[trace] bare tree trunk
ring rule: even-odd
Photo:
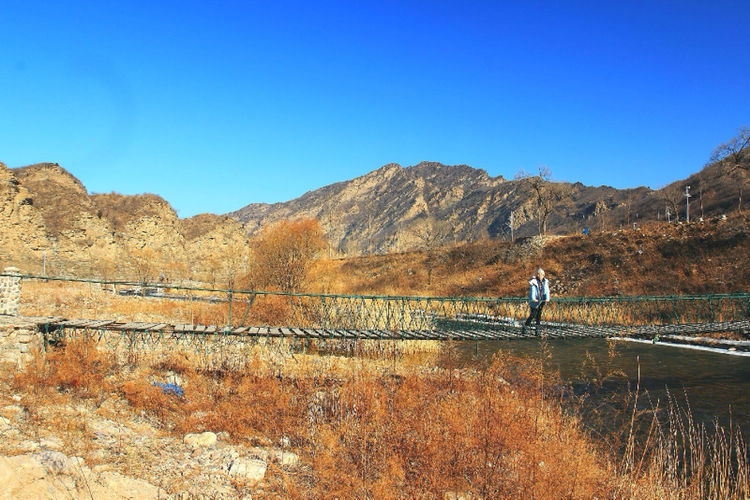
[[[742,184],[740,184],[738,190],[738,211],[741,215],[742,211],[742,193],[743,191]]]

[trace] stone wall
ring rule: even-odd
[[[10,365],[14,369],[19,369],[25,365],[31,358],[33,351],[43,347],[42,335],[35,323],[12,317],[5,315],[0,315],[0,364],[5,365]]]
[[[21,279],[19,269],[14,267],[6,267],[0,279],[0,364],[9,365],[18,370],[31,358],[31,354],[34,349],[43,348],[42,336],[36,324],[20,318]]]
[[[14,267],[7,267],[4,271],[4,275],[0,277],[0,315],[19,316],[20,312],[21,280],[19,269]]]

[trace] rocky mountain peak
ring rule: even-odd
[[[486,211],[476,205],[478,193],[486,193],[506,183],[502,177],[492,178],[483,170],[464,165],[451,166],[427,161],[406,168],[393,163],[348,181],[338,183],[307,193],[296,200],[272,205],[249,205],[230,215],[245,223],[251,233],[263,226],[284,218],[315,217],[321,220],[336,248],[344,253],[383,252],[407,249],[415,244],[414,234],[419,231],[425,219],[440,221],[440,224],[451,224],[457,241],[472,236],[472,231],[481,234],[493,221],[485,221],[479,228],[469,229],[469,225],[482,218]]]
[[[102,215],[111,222],[115,230],[123,230],[130,222],[147,217],[163,217],[176,220],[177,214],[168,202],[159,196],[154,194],[126,195],[113,192],[105,194],[95,194],[91,197],[101,211]]]
[[[58,237],[63,233],[74,229],[81,220],[99,218],[99,210],[90,198],[86,189],[80,181],[66,170],[55,163],[41,163],[12,170],[23,186],[32,193],[34,206],[39,210],[44,218],[46,227],[52,236]]]
[[[15,175],[25,184],[32,182],[44,183],[45,182],[53,182],[69,190],[73,190],[77,193],[87,194],[87,191],[82,182],[57,163],[45,162],[47,163],[40,163],[14,169]]]

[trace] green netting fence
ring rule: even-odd
[[[139,297],[145,300],[184,300],[209,302],[222,310],[222,327],[231,331],[248,326],[293,328],[303,335],[305,331],[328,332],[344,331],[377,332],[380,337],[389,336],[404,338],[511,338],[528,334],[522,327],[529,311],[526,297],[429,297],[296,293],[187,286],[170,283],[151,283],[21,275],[21,279],[87,283],[109,287],[121,294]],[[545,306],[542,325],[550,335],[563,337],[628,335],[651,336],[663,333],[689,334],[732,331],[743,333],[750,331],[750,293],[656,296],[582,297],[557,297]]]

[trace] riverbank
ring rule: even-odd
[[[115,498],[123,488],[139,488],[142,497],[192,498],[200,495],[222,498],[388,498],[402,496],[413,498],[605,498],[693,497],[692,476],[661,476],[667,449],[643,448],[640,464],[612,454],[600,437],[593,440],[578,417],[563,406],[560,381],[540,358],[523,361],[506,354],[497,355],[480,370],[461,368],[454,347],[424,356],[385,351],[382,358],[303,355],[280,346],[258,346],[225,364],[208,364],[196,352],[145,353],[131,360],[116,360],[91,343],[79,342],[35,356],[24,372],[0,376],[0,430],[5,438],[0,443],[0,480],[7,489],[30,484],[53,490],[57,496]],[[744,486],[725,476],[722,484],[700,479],[725,497],[741,498]],[[17,475],[25,472],[39,475],[26,481]],[[708,468],[722,465],[705,456]]]

